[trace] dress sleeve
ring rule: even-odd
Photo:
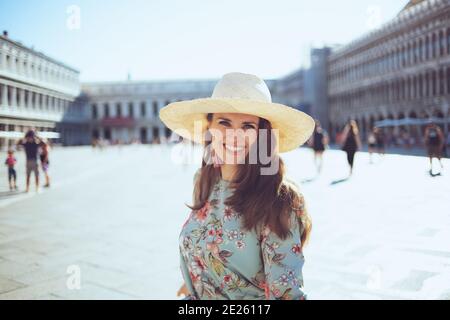
[[[303,277],[302,270],[304,262],[304,258],[301,247],[300,231],[301,232],[297,215],[294,210],[290,216],[290,231],[292,235],[284,239],[280,238],[267,227],[262,228],[261,246],[265,277],[265,295],[267,300],[303,300],[307,299],[307,295],[303,292]]]

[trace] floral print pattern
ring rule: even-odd
[[[267,227],[261,228],[259,232],[253,231],[247,231],[241,228],[241,215],[223,203],[231,195],[232,191],[228,181],[220,179],[214,187],[210,197],[202,209],[192,212],[182,228],[180,235],[180,262],[182,274],[187,287],[192,294],[185,299],[269,299],[306,299],[306,295],[303,290],[303,281],[302,270],[304,262],[304,257],[301,249],[299,220],[304,209],[303,205],[291,214],[291,230],[292,236],[282,240]]]

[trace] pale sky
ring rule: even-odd
[[[308,63],[307,58],[310,46],[344,44],[366,33],[372,28],[393,18],[406,4],[408,0],[276,0],[120,0],[60,0],[0,0],[0,30],[8,30],[10,38],[36,49],[81,71],[81,81],[110,81],[125,80],[130,72],[132,80],[155,80],[219,78],[222,74],[233,71],[248,72],[264,78],[279,78]]]

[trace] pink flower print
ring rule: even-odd
[[[203,207],[201,209],[197,210],[196,215],[196,219],[201,222],[205,220],[209,214],[211,210],[211,207],[210,202],[207,201]]]
[[[270,297],[270,292],[268,284],[266,282],[262,282],[261,284],[261,288],[264,289],[265,297],[265,298],[267,301]]]
[[[281,285],[286,286],[288,285],[288,276],[286,274],[282,274],[279,279],[279,283],[281,283]]]
[[[224,216],[225,220],[230,220],[232,219],[234,215],[233,211],[230,207],[226,206],[224,212]]]
[[[212,228],[208,230],[208,236],[215,236],[216,232],[214,229],[215,228]]]
[[[301,246],[300,244],[296,244],[292,246],[292,249],[291,249],[294,254],[300,254],[302,251]]]
[[[191,271],[192,272],[189,272],[190,277],[193,283],[197,282],[200,278],[200,275],[195,274]]]
[[[200,275],[206,268],[206,264],[204,262],[200,257],[196,256],[194,256],[194,258],[192,262],[191,263],[191,268],[192,272],[196,275]]]
[[[217,244],[213,242],[209,242],[211,243],[207,243],[206,247],[208,251],[211,251],[214,255],[218,255],[219,253],[219,248]]]
[[[236,246],[238,249],[242,249],[245,248],[245,242],[241,240],[237,240],[239,241],[236,241]]]
[[[225,283],[229,283],[231,280],[231,275],[225,275],[223,278],[223,279]]]
[[[279,297],[281,292],[280,291],[278,288],[273,287],[272,289],[272,293],[275,297]]]

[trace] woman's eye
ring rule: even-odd
[[[229,122],[225,121],[219,121],[219,124],[226,126],[230,126]]]
[[[250,129],[254,129],[256,128],[252,125],[245,125],[242,127],[246,130]]]

